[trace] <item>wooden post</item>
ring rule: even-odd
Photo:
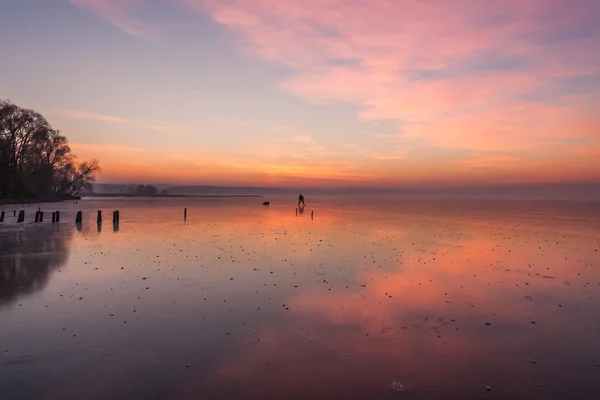
[[[56,221],[56,212],[52,212],[52,223],[55,223]]]
[[[76,216],[76,220],[75,223],[77,224],[81,224],[82,222],[82,212],[80,211],[78,211]]]
[[[188,220],[187,219],[187,208],[184,208],[184,221]]]
[[[311,213],[311,219],[314,219],[314,210],[312,210]]]
[[[13,210],[13,217],[16,217],[16,210]]]
[[[58,223],[60,220],[60,211],[56,211],[56,222]]]
[[[25,212],[24,210],[20,210],[19,212],[18,221],[19,223],[24,222],[25,216]]]
[[[102,211],[100,210],[98,210],[97,217],[97,223],[100,224],[102,223]]]
[[[39,211],[39,221],[40,223],[43,222],[44,211],[43,213],[43,211]]]
[[[35,216],[35,223],[38,223],[39,221],[39,211],[36,211]]]
[[[4,222],[5,214],[4,210],[3,212],[2,210],[0,213],[0,222]]]

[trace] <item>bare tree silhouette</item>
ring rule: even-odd
[[[95,173],[100,170],[98,160],[94,160],[78,163],[69,146],[66,137],[62,136],[58,130],[54,130],[43,116],[35,111],[22,108],[8,101],[0,101],[0,198],[34,198],[46,200],[76,196],[85,188],[90,188],[95,179]]]

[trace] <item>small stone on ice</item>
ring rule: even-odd
[[[404,385],[399,381],[394,380],[394,381],[391,382],[389,386],[394,390],[399,392],[404,391]]]

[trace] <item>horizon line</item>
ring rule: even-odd
[[[518,182],[501,182],[469,184],[443,185],[437,185],[433,184],[421,186],[356,186],[276,186],[252,185],[228,185],[206,184],[182,184],[160,183],[144,183],[143,185],[159,186],[177,188],[209,188],[232,189],[258,189],[281,190],[346,190],[378,190],[401,191],[461,190],[480,189],[513,188],[538,188],[583,187],[596,187],[600,188],[600,181],[565,181],[561,182],[536,182],[532,183]],[[100,182],[92,185],[117,186],[137,186],[143,183],[112,183]]]

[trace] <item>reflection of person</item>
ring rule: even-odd
[[[298,203],[298,205],[302,204],[302,206],[305,206],[305,202],[304,197],[301,193],[299,196]]]

